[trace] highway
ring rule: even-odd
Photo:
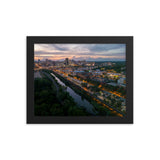
[[[110,105],[105,103],[106,102],[102,102],[104,101],[99,98],[95,96],[87,90],[85,89],[80,85],[78,85],[72,81],[71,80],[70,78],[67,78],[63,76],[63,75],[56,72],[59,76],[61,76],[75,85],[79,87],[88,94],[92,97],[94,98],[92,99],[96,99],[94,100],[100,103],[105,107],[109,109],[111,111],[118,115],[118,116],[123,117],[125,116],[125,114],[115,108]]]

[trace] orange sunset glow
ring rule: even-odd
[[[125,52],[126,54],[125,45],[126,44],[35,44],[34,47],[34,59],[37,60],[39,59],[43,61],[43,60],[48,59],[55,61],[62,61],[67,57],[70,59],[77,60],[96,61],[124,61],[126,57]]]

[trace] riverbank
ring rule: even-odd
[[[60,85],[59,90],[58,88],[58,94],[57,91],[56,87],[53,82],[47,75],[48,74],[43,74],[43,78],[38,78],[34,80],[34,114],[37,116],[90,116],[90,114],[83,108],[79,108],[72,98],[69,94],[69,93],[64,91]]]
[[[66,81],[65,83],[63,78],[63,82],[61,78],[60,80],[60,77],[52,73],[49,73],[58,81],[56,82],[62,86],[62,87],[66,87],[66,90],[78,105],[79,107],[87,109],[86,110],[86,111],[93,115],[96,115],[96,111],[94,109],[93,105],[83,97],[82,99],[82,96],[75,92],[76,91],[72,89],[68,82],[66,85]]]
[[[80,87],[76,85],[72,82],[66,79],[57,73],[53,71],[49,70],[47,70],[48,73],[52,73],[56,75],[59,79],[71,88],[77,93],[82,96],[82,97],[87,99],[94,107],[94,111],[98,112],[97,113],[97,115],[104,116],[122,116],[111,108],[109,107],[105,104],[99,100],[98,100],[92,95],[85,91]]]

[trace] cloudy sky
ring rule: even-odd
[[[96,61],[124,61],[126,57],[125,55],[126,53],[126,48],[125,44],[35,44],[34,47],[34,54],[35,60],[41,59],[40,60],[50,59],[55,61],[58,60],[63,60],[66,58],[77,60]]]

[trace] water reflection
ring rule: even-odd
[[[68,87],[66,89],[66,90],[69,94],[74,100],[78,105],[78,106],[82,107],[82,106],[86,108],[87,112],[91,113],[91,114],[95,115],[95,113],[93,111],[93,105],[89,102],[83,97],[78,94],[64,83],[52,73],[50,74],[53,76],[54,76],[58,83],[62,86]]]

